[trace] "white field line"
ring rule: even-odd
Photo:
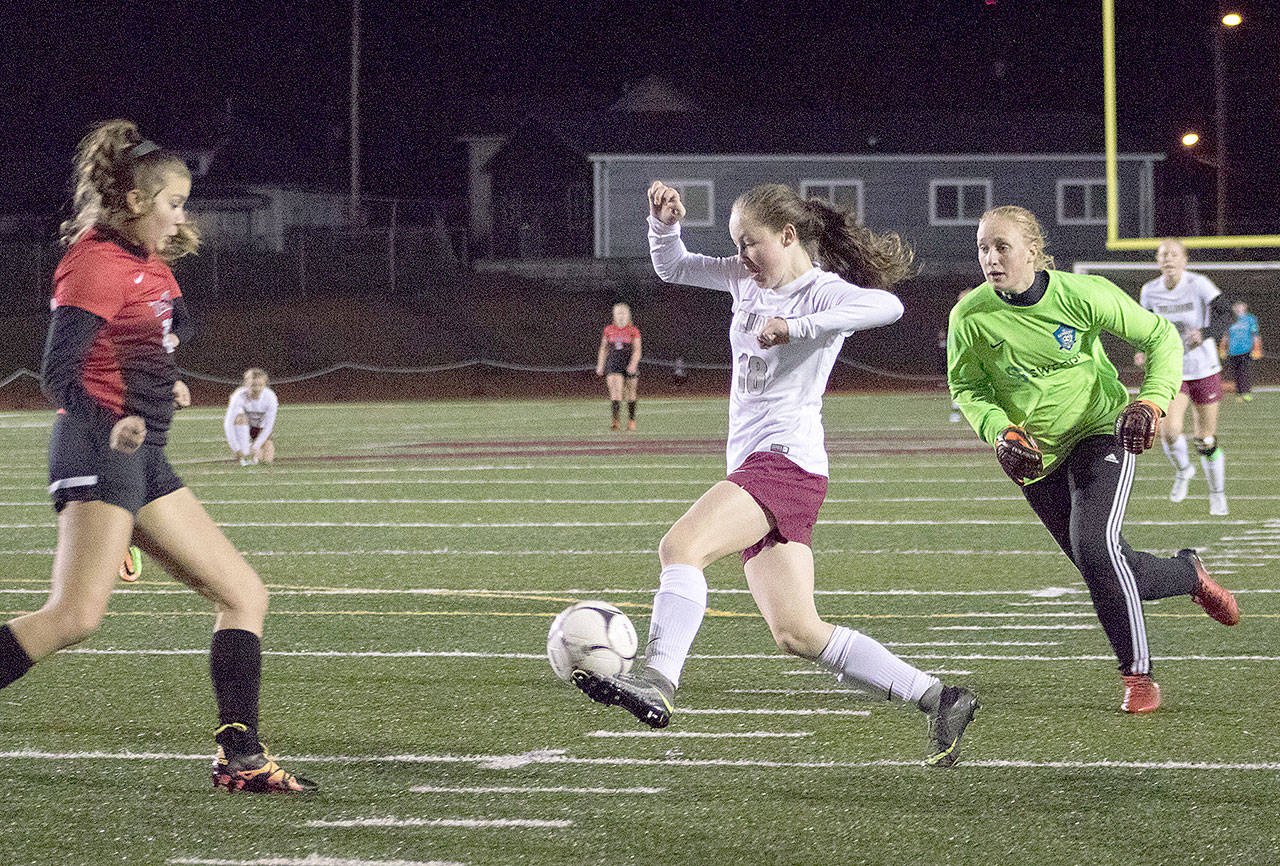
[[[833,716],[856,716],[861,717],[870,716],[871,712],[867,710],[827,709],[816,708],[800,709],[733,708],[682,708],[678,711],[683,715],[719,715],[812,716],[828,715]]]
[[[411,793],[485,794],[560,794],[611,795],[652,795],[666,792],[666,787],[626,787],[620,788],[552,786],[548,787],[528,786],[475,786],[457,787],[422,785],[408,788]]]
[[[671,520],[638,520],[634,521],[516,521],[464,522],[410,521],[215,521],[217,526],[235,528],[303,528],[454,529],[464,530],[522,528],[619,528],[661,526],[670,526]],[[823,519],[822,526],[934,526],[938,527],[967,526],[1041,526],[1039,520],[958,518],[951,520],[931,520]],[[1127,526],[1252,525],[1254,520],[1205,520],[1183,519],[1174,521],[1127,521]],[[0,529],[51,529],[56,525],[52,520],[38,523],[0,523]]]
[[[995,624],[991,625],[953,626],[929,626],[930,631],[952,630],[961,631],[982,631],[995,629],[1002,630],[1092,630],[1098,628],[1094,625],[1078,624],[1032,624],[1002,625]]]
[[[392,755],[319,755],[279,756],[280,761],[325,764],[473,764],[483,768],[510,769],[535,764],[609,766],[723,767],[730,768],[832,769],[838,770],[889,767],[919,768],[922,773],[936,772],[918,761],[884,760],[840,762],[832,761],[787,761],[732,759],[574,757],[561,750],[538,750],[517,755],[398,754]],[[1280,772],[1280,762],[1161,761],[1113,760],[1087,761],[1041,761],[1010,759],[962,760],[963,767],[1001,769],[1124,769],[1166,771],[1249,771]],[[97,751],[75,752],[46,752],[35,750],[0,751],[0,759],[73,761],[84,760],[135,761],[171,761],[176,760],[208,762],[209,753],[113,752]]]
[[[1061,641],[935,641],[913,642],[883,641],[883,645],[890,647],[942,647],[965,646],[1057,646],[1061,645]]]
[[[781,675],[794,676],[822,676],[830,678],[834,675],[826,670],[811,668],[795,669],[781,671]],[[925,669],[924,673],[936,676],[948,675],[961,676],[967,676],[972,674],[971,670],[951,669]],[[849,689],[853,692],[862,692],[857,689]],[[910,656],[900,656],[906,658]]]
[[[866,691],[854,688],[816,689],[761,688],[759,689],[727,689],[725,693],[736,694],[767,694],[787,696],[832,695],[866,695]]]
[[[295,658],[438,658],[522,660],[545,661],[545,653],[506,653],[455,651],[277,651],[265,650],[262,655]],[[1080,655],[1058,656],[1024,655],[994,655],[901,653],[902,658],[953,660],[1016,661],[1089,661],[1113,659],[1110,655]],[[182,656],[207,654],[208,649],[110,649],[77,648],[59,651],[59,655],[107,656],[136,655]],[[1280,656],[1245,655],[1215,656],[1201,655],[1153,656],[1154,661],[1263,662],[1280,661]],[[731,661],[746,660],[791,660],[790,656],[778,654],[691,654],[690,659]],[[819,668],[782,671],[786,674],[834,676],[829,672]]]
[[[812,736],[813,732],[771,732],[761,731],[739,732],[706,732],[658,730],[614,731],[597,730],[583,735],[592,738],[664,738],[715,739],[792,739]]]
[[[201,499],[205,506],[264,506],[329,504],[336,505],[486,505],[522,504],[527,505],[614,505],[629,506],[656,504],[670,504],[689,505],[689,498],[629,498],[624,501],[619,499],[549,498],[310,498]],[[1022,502],[1022,496],[970,496],[960,500],[955,497],[871,497],[849,498],[827,497],[824,503],[835,504],[924,503],[998,502]],[[0,507],[50,508],[49,499],[0,501]],[[1280,495],[1232,495],[1232,500],[1278,501]],[[1129,501],[1142,500],[1165,500],[1165,496],[1152,495],[1148,496],[1131,496]]]
[[[186,857],[169,858],[165,862],[169,864],[190,864],[190,866],[467,866],[463,861],[433,860],[429,861],[387,860],[371,860],[342,858],[313,853],[301,858],[273,856],[250,859],[221,859]]]
[[[574,826],[575,821],[564,819],[553,820],[500,818],[494,819],[430,818],[383,818],[361,818],[342,820],[313,820],[304,822],[301,826],[309,828],[343,828],[366,827],[380,828],[385,827],[395,828],[412,827],[444,827],[474,829],[488,829],[492,828],[509,829],[566,829]]]

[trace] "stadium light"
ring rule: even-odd
[[[1243,22],[1242,15],[1232,12],[1224,15],[1221,20],[1223,25],[1229,27],[1233,27],[1237,26]]]
[[[1185,133],[1181,138],[1181,143],[1188,148],[1194,147],[1199,141],[1200,137],[1198,133],[1193,131]]]

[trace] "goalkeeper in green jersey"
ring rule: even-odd
[[[1135,455],[1153,446],[1160,420],[1181,382],[1183,348],[1171,323],[1147,310],[1105,278],[1056,271],[1036,216],[1020,206],[1003,206],[984,213],[977,231],[977,252],[986,280],[951,310],[948,333],[948,379],[952,397],[979,437],[992,445],[1001,467],[1019,487],[1039,518],[1086,580],[1096,612],[1119,662],[1124,689],[1122,711],[1145,714],[1160,707],[1160,689],[1153,679],[1141,601],[1187,594],[1217,621],[1232,626],[1240,617],[1233,595],[1212,580],[1194,550],[1184,549],[1168,559],[1131,549],[1120,533],[1134,474]],[[1116,335],[1147,355],[1145,377],[1136,399],[1131,400],[1100,342],[1103,331]]]

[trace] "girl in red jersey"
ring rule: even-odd
[[[627,430],[636,430],[635,418],[637,397],[638,367],[642,352],[640,330],[631,322],[631,311],[627,303],[616,303],[612,310],[613,322],[604,328],[597,358],[596,375],[605,377],[611,403],[612,419],[611,430],[618,430],[620,426],[620,404],[625,398],[628,406]]]
[[[50,443],[50,492],[59,521],[50,597],[41,609],[0,624],[0,688],[6,687],[44,657],[87,638],[99,625],[131,540],[174,577],[212,601],[216,614],[209,662],[219,714],[213,784],[230,790],[303,792],[317,785],[282,769],[265,751],[257,736],[262,630],[268,600],[264,584],[172,470],[163,451],[176,398],[180,399],[173,350],[192,335],[190,319],[168,262],[196,249],[198,237],[183,210],[191,189],[190,171],[177,156],[142,138],[133,122],[112,119],[99,125],[81,141],[75,160],[75,216],[62,225],[62,239],[68,248],[54,275],[53,311],[43,360],[42,389],[58,408]]]

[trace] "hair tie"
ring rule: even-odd
[[[127,157],[131,160],[137,160],[146,155],[152,152],[161,149],[159,145],[152,141],[145,139],[133,146],[127,152]]]

